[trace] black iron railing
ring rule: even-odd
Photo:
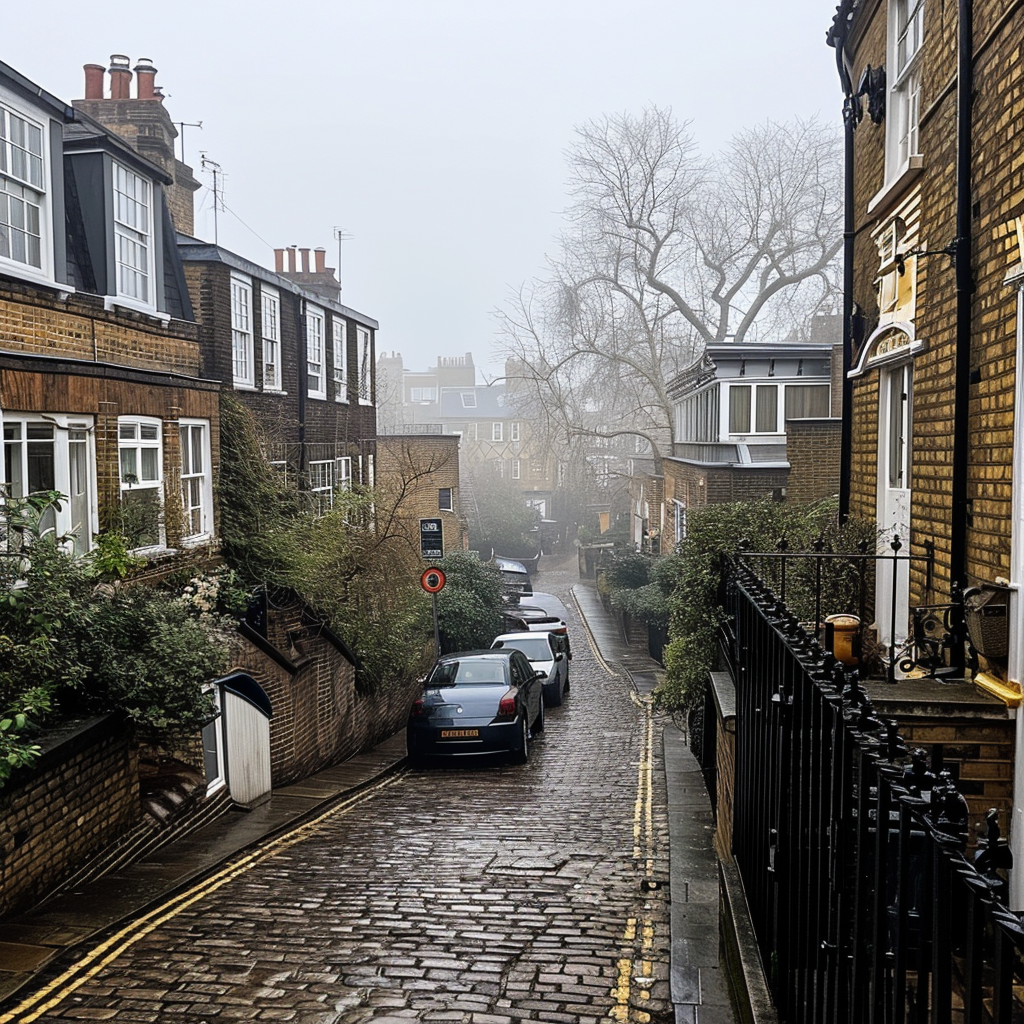
[[[1023,1021],[1024,1005],[1014,980],[1021,977],[1024,934],[1019,917],[1005,908],[1005,872],[1011,860],[993,811],[973,854],[967,850],[967,805],[946,772],[932,773],[923,751],[907,751],[894,722],[882,722],[854,674],[832,659],[748,567],[737,561],[725,572],[723,645],[736,686],[736,773],[734,795],[733,852],[741,872],[765,969],[782,1019],[793,1024],[895,1024],[905,1021],[939,1024]]]
[[[888,552],[869,552],[863,543],[858,552],[837,553],[826,550],[823,540],[814,544],[811,551],[790,551],[786,540],[781,538],[775,551],[748,551],[742,543],[736,559],[749,565],[753,573],[776,593],[781,608],[794,609],[813,639],[823,639],[823,615],[845,612],[856,615],[863,625],[875,618],[875,578],[880,567],[887,569],[889,593],[887,619],[888,636],[895,641],[883,653],[881,670],[872,664],[872,658],[861,658],[859,672],[863,676],[874,670],[882,671],[890,683],[900,674],[913,673],[933,677],[963,677],[966,668],[977,668],[977,656],[970,643],[965,617],[964,591],[954,582],[949,603],[908,606],[899,596],[915,561],[923,568],[925,595],[933,592],[934,548],[926,543],[924,555],[904,554],[901,538],[892,537]],[[862,630],[857,632],[854,654],[861,655]]]

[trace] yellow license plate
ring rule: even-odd
[[[442,729],[439,736],[442,740],[447,739],[454,740],[479,738],[479,729]]]

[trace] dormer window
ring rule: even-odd
[[[0,104],[0,257],[27,266],[44,270],[43,228],[46,196],[43,147],[43,127]]]
[[[149,181],[115,161],[113,167],[115,252],[117,270],[116,285],[118,297],[130,299],[146,305],[152,305],[151,290],[153,248],[152,243],[151,186]]]
[[[462,404],[464,408],[476,408],[477,404],[476,399],[476,394],[472,392],[463,392],[461,394]]]

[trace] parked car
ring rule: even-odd
[[[535,591],[531,594],[522,596],[519,602],[520,606],[525,606],[531,608],[538,608],[544,611],[547,615],[556,616],[564,621],[568,621],[568,610],[562,601],[552,594]]]
[[[545,714],[542,683],[547,674],[536,670],[522,652],[513,648],[454,652],[439,659],[424,682],[423,694],[412,705],[407,725],[407,750],[411,762],[418,763],[429,757],[463,758],[505,752],[518,764],[528,761],[530,740],[545,727]]]
[[[543,686],[544,703],[549,707],[560,706],[568,689],[568,660],[560,639],[550,632],[534,632],[526,631],[499,635],[492,643],[492,649],[512,648],[520,651],[527,657],[535,671],[544,673]]]
[[[506,587],[511,595],[531,595],[533,590],[528,571],[522,563],[514,560],[496,556],[494,563],[499,570]]]

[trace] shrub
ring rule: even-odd
[[[489,647],[495,636],[501,633],[503,624],[502,613],[505,589],[500,572],[492,563],[486,563],[467,553],[455,552],[446,556],[439,564],[446,576],[446,585],[438,596],[438,613],[441,653]]]

